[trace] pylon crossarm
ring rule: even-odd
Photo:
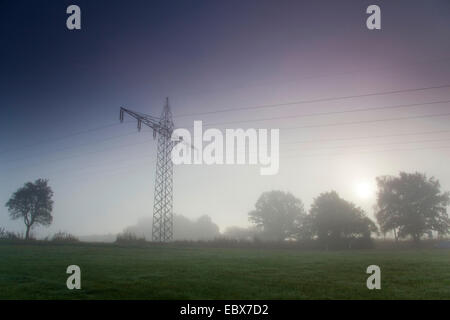
[[[121,113],[123,113],[125,112],[131,115],[137,119],[139,118],[152,120],[153,121],[158,122],[162,120],[160,117],[157,117],[134,111],[121,107]]]
[[[125,108],[121,108],[120,111],[120,121],[123,122],[124,117],[124,113],[127,113],[138,121],[137,125],[139,130],[141,129],[141,125],[142,123],[153,129],[156,132],[161,134],[165,134],[167,130],[167,129],[162,127],[160,121],[161,123],[161,118],[159,118],[133,111]]]

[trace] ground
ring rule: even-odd
[[[450,249],[408,250],[380,250],[376,249],[355,251],[300,251],[295,249],[213,248],[184,247],[172,245],[161,247],[123,247],[89,244],[68,245],[8,244],[0,243],[0,299],[450,299]],[[68,290],[66,286],[66,267],[73,264],[81,266],[82,290]],[[368,290],[366,286],[366,267],[374,264],[381,268],[381,290]]]

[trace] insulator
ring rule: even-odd
[[[124,112],[122,108],[120,110],[120,122],[123,122],[124,118]]]
[[[139,132],[141,129],[141,120],[138,120],[137,127]]]

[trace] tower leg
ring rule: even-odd
[[[161,127],[168,129],[166,133],[160,133],[158,136],[157,160],[153,213],[152,241],[159,242],[167,242],[173,240],[173,164],[171,160],[171,151],[173,147],[173,141],[171,141],[171,134],[173,130],[172,115],[167,101],[161,117]]]

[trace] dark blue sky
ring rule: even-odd
[[[67,181],[80,176],[78,170],[95,166],[86,176],[98,175],[98,168],[114,168],[119,153],[126,161],[126,153],[120,148],[104,155],[95,152],[108,148],[147,141],[143,135],[121,139],[119,135],[131,135],[134,129],[132,124],[117,125],[120,106],[155,115],[160,114],[165,97],[169,95],[174,115],[238,107],[419,87],[449,84],[450,38],[450,0],[346,1],[296,0],[146,1],[103,1],[1,0],[0,5],[0,156],[1,202],[9,197],[10,193],[27,180],[42,177],[49,177],[64,187],[66,198],[80,186],[70,189]],[[360,100],[345,104],[304,105],[278,109],[202,116],[203,121],[241,120],[264,116],[279,116],[350,107],[366,107],[442,99],[449,95],[449,88],[419,95],[404,95]],[[246,221],[246,212],[255,201],[256,194],[244,194],[234,208],[222,209],[238,218],[212,217],[224,225]],[[289,140],[366,133],[353,128],[336,132],[282,132],[281,140]],[[382,12],[382,31],[369,31],[366,27],[366,7],[372,4],[380,5]],[[66,27],[66,7],[71,4],[79,5],[82,12],[82,31],[69,31]],[[147,193],[151,192],[155,159],[151,158],[138,167],[149,174],[140,182],[132,179],[128,186],[132,190],[148,183]],[[381,131],[394,133],[395,129],[416,130],[448,125],[448,118],[401,127],[391,123]],[[213,213],[194,205],[201,202],[185,191],[186,200],[178,200],[182,208],[194,208],[187,214]],[[266,183],[266,188],[297,188],[291,182],[291,167],[284,166],[288,178]],[[154,144],[136,146],[134,158],[140,158],[140,153],[149,150],[152,158]],[[190,126],[195,118],[174,118],[177,126]],[[211,195],[211,202],[224,208],[229,201]],[[448,110],[448,105],[415,111],[422,112]],[[367,114],[367,118],[388,117],[394,113]],[[117,231],[123,220],[118,219],[107,230]],[[61,211],[78,210],[69,200]],[[221,173],[235,183],[240,174]],[[287,121],[270,122],[269,127],[283,127]],[[341,121],[349,118],[329,117],[320,121]],[[198,195],[205,191],[205,186],[191,189]],[[369,178],[382,171],[376,169],[367,174]],[[84,160],[83,153],[92,153],[92,159]],[[105,196],[120,192],[105,189]],[[134,218],[146,210],[137,208]],[[197,173],[188,174],[189,178],[202,176]],[[66,182],[58,181],[64,176],[68,178]],[[392,165],[393,172],[401,166]],[[331,177],[329,188],[334,188]],[[381,128],[373,128],[375,134]],[[307,190],[308,197],[313,191]]]
[[[400,61],[435,59],[446,55],[448,51],[450,5],[447,1],[373,1],[141,1],[9,1],[2,1],[0,12],[1,22],[0,83],[2,109],[6,109],[7,121],[1,121],[1,137],[17,138],[32,131],[33,137],[51,135],[62,129],[69,131],[115,118],[119,105],[126,105],[158,114],[164,96],[173,96],[175,113],[192,106],[183,106],[183,100],[191,95],[214,90],[223,90],[222,97],[231,88],[248,85],[261,80],[277,82],[281,79],[292,79],[300,75],[331,74],[363,65],[372,66],[381,63],[395,64]],[[382,6],[383,32],[369,32],[365,27],[365,7],[376,2]],[[65,28],[65,8],[73,2],[82,8],[82,31],[70,31]],[[214,108],[223,105],[218,98],[213,105],[199,105],[194,108]],[[151,110],[151,104],[158,108]]]

